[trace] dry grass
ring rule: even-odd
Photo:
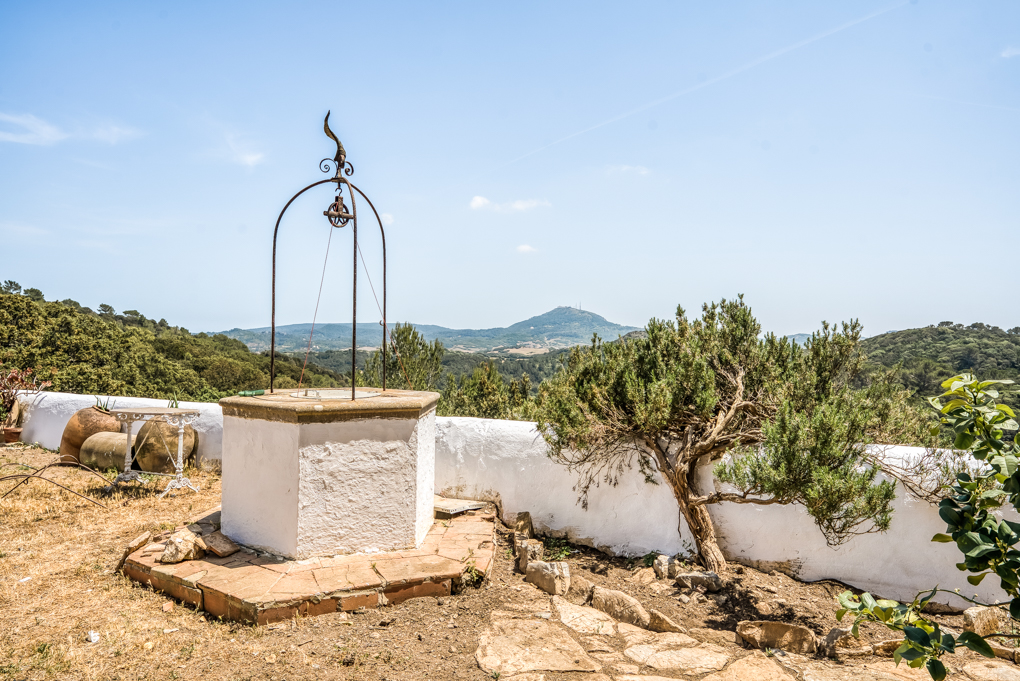
[[[220,478],[216,474],[191,470],[186,473],[202,489],[198,494],[187,490],[156,499],[166,483],[163,477],[143,487],[134,483],[111,495],[103,496],[103,482],[83,471],[61,467],[47,471],[47,476],[106,505],[105,510],[47,483],[33,480],[0,502],[0,680],[57,679],[289,679],[488,679],[472,659],[478,633],[497,599],[475,589],[451,600],[421,599],[348,617],[343,612],[261,628],[216,620],[113,572],[127,543],[143,532],[169,529],[220,503]],[[41,449],[0,447],[0,465],[15,462],[38,467],[56,460],[55,453]],[[88,632],[99,632],[99,642],[88,643]],[[12,486],[8,481],[0,486],[0,495]],[[459,616],[460,628],[450,625]],[[7,466],[3,475],[18,470]]]

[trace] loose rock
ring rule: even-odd
[[[201,537],[209,551],[220,557],[225,557],[231,555],[239,550],[239,546],[219,531]]]
[[[987,636],[992,634],[999,630],[999,623],[997,610],[993,608],[983,607],[972,607],[964,610],[964,630],[976,633],[981,636]]]
[[[175,533],[166,541],[164,550],[159,559],[163,563],[177,563],[202,557],[204,544],[199,543],[203,541],[188,529],[182,529]]]
[[[655,559],[652,566],[655,574],[658,579],[664,579],[668,577],[668,569],[670,557],[660,553]]]
[[[552,595],[564,595],[569,591],[571,578],[568,562],[554,562],[532,561],[527,564],[525,581],[534,584],[539,588]]]
[[[129,555],[147,544],[151,537],[151,532],[146,532],[129,542],[124,551],[122,556],[114,569],[115,573],[121,570]]]
[[[655,582],[656,580],[656,575],[653,568],[643,568],[636,571],[629,580],[640,585],[646,586]]]
[[[719,592],[722,588],[722,583],[720,578],[715,572],[689,572],[676,575],[676,583],[679,587],[690,589],[701,587],[710,592]]]
[[[636,599],[623,592],[595,587],[593,591],[592,600],[593,607],[606,613],[617,620],[635,625],[647,629],[650,621],[650,615]]]
[[[836,657],[836,643],[840,640],[851,635],[851,629],[847,628],[833,627],[822,641],[821,639],[820,646],[823,654],[827,657]]]
[[[655,609],[648,609],[649,619],[648,630],[655,632],[664,632],[687,633],[686,630],[678,625],[666,615]]]
[[[570,587],[567,593],[566,598],[571,602],[578,605],[587,605],[590,601],[594,585],[588,580],[580,575],[571,575]]]
[[[531,539],[535,538],[532,520],[530,512],[524,511],[517,514],[514,526],[513,539],[515,550],[519,541],[526,539]]]
[[[806,627],[779,622],[761,621],[746,621],[738,623],[737,632],[744,641],[760,649],[769,648],[777,648],[787,652],[803,654],[813,654],[816,650],[816,642],[814,634]]]
[[[521,539],[516,542],[517,550],[517,570],[523,574],[527,574],[527,566],[532,561],[538,561],[542,559],[544,552],[544,546],[541,541],[533,539]]]

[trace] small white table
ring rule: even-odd
[[[174,462],[175,474],[148,473],[144,474],[173,477],[159,498],[164,496],[173,489],[182,489],[189,488],[196,492],[200,490],[184,475],[183,446],[185,426],[190,425],[200,416],[200,411],[177,408],[112,408],[108,411],[121,422],[126,424],[126,436],[127,440],[124,467],[124,471],[115,478],[113,485],[123,482],[139,481],[143,482],[138,471],[132,470],[133,462],[131,436],[132,424],[137,421],[162,421],[178,428],[177,456]],[[173,454],[167,448],[167,453],[173,461]]]

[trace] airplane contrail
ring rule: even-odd
[[[882,15],[910,3],[906,0],[892,6],[876,11],[857,19],[845,23],[753,60],[706,81],[655,100],[579,131],[570,134],[516,158],[499,167],[505,167],[566,141],[624,119],[669,101],[692,93],[709,86],[737,75],[785,54]]]

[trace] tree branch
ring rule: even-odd
[[[786,499],[771,498],[767,499],[751,498],[746,495],[750,493],[741,494],[717,492],[709,495],[695,498],[690,501],[691,505],[703,505],[717,503],[725,501],[737,503],[761,505],[784,504],[788,503]]]

